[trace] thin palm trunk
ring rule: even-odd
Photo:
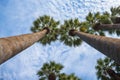
[[[72,30],[68,33],[71,35],[77,35],[78,36],[84,41],[93,47],[107,56],[114,60],[119,64],[120,64],[120,39],[111,38],[107,37],[94,35],[90,34],[77,31],[73,30]]]
[[[41,31],[36,33],[28,34],[27,34],[16,36],[4,38],[0,38],[0,64],[1,64],[7,60],[11,58],[17,54],[30,46],[45,36],[48,31],[47,27],[46,29],[44,29]]]
[[[98,24],[100,23],[96,24],[93,28],[96,30],[112,30],[117,29],[115,30],[120,30],[120,24]]]

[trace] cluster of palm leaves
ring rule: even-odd
[[[108,74],[111,74],[107,71],[108,69],[112,71],[113,75],[117,75],[120,76],[120,65],[118,64],[114,61],[107,57],[103,59],[101,59],[101,58],[97,60],[97,64],[95,68],[96,68],[97,72],[98,73],[96,73],[99,80],[116,80],[113,78],[115,77]],[[115,73],[114,74],[114,72],[115,72]]]
[[[38,41],[44,45],[52,43],[51,42],[56,40],[58,35],[58,29],[59,21],[55,21],[52,17],[45,15],[43,16],[41,16],[33,22],[33,26],[31,27],[31,31],[34,32],[38,32],[42,30],[44,29],[42,28],[48,27],[50,29],[50,33],[45,36],[47,37],[45,37],[41,40]]]
[[[75,75],[74,73],[73,73],[69,75],[65,75],[67,74],[63,73],[59,75],[59,80],[82,80],[76,76]]]
[[[120,13],[120,6],[116,7],[113,7],[110,9],[112,17],[113,16],[117,16],[118,15],[119,17]]]
[[[111,13],[111,19],[113,23],[119,23],[120,19],[120,6],[116,7],[113,7],[110,9]],[[108,32],[111,33],[109,34],[116,33],[119,37],[120,34],[120,30],[112,30]]]
[[[56,76],[58,76],[60,72],[60,70],[64,67],[60,64],[56,64],[56,63],[52,61],[49,63],[44,63],[44,64],[40,71],[39,70],[37,74],[39,75],[40,79],[40,80],[44,80],[48,78],[50,74],[55,75],[54,79],[56,79]]]
[[[64,73],[59,72],[63,69],[63,66],[61,64],[57,63],[54,63],[56,62],[52,61],[48,63],[44,63],[44,64],[40,70],[38,71],[37,75],[39,76],[39,80],[81,80],[73,74],[68,75]]]
[[[63,43],[69,46],[77,46],[81,44],[81,39],[77,37],[75,37],[69,36],[68,32],[70,31],[68,30],[74,29],[79,31],[80,29],[80,25],[81,25],[78,19],[77,18],[75,19],[65,20],[63,25],[61,25],[61,28],[59,34],[60,32],[60,41],[65,42]]]
[[[93,27],[90,29],[94,29],[94,25],[98,23],[103,24],[115,24],[116,22],[117,17],[118,18],[118,22],[117,23],[119,23],[119,21],[120,21],[118,16],[116,16],[117,14],[118,15],[119,14],[120,16],[119,10],[120,12],[120,7],[118,12],[118,9],[117,11],[116,8],[112,8],[111,9],[111,15],[110,13],[106,11],[101,14],[99,12],[95,13],[91,13],[91,11],[86,17],[86,22],[87,20],[89,25],[90,23],[90,27]],[[115,30],[111,30],[107,31],[111,34],[112,34],[116,33],[119,37],[120,33],[120,30],[117,30],[113,29]],[[96,34],[103,35],[104,37],[105,33],[104,32],[106,31],[101,30],[95,31],[97,30],[93,30],[94,32],[92,33],[98,33]],[[116,9],[114,11],[113,10],[113,9]],[[117,12],[116,13],[116,14],[113,12]],[[114,14],[114,17],[113,15]]]
[[[114,22],[112,23],[116,23],[120,22],[115,20],[116,17],[120,17],[120,6],[116,7],[113,7],[110,9],[111,13],[111,20]]]
[[[106,36],[105,35],[104,31],[100,30],[96,31],[98,30],[94,30],[94,25],[97,23],[108,24],[112,23],[111,22],[109,18],[109,13],[107,12],[102,13],[104,14],[100,14],[100,12],[92,13],[90,11],[86,17],[86,22],[88,26],[88,32],[87,30],[88,33],[102,36]]]
[[[110,24],[111,23],[110,18],[110,14],[107,12],[103,12],[101,15],[100,12],[92,13],[90,11],[86,17],[86,21],[90,22],[88,23],[91,24],[92,27],[94,24],[100,22],[98,23],[106,24]]]

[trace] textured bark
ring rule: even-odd
[[[93,28],[96,30],[112,30],[113,29],[120,30],[120,24],[103,24],[97,23]]]
[[[56,80],[56,76],[55,73],[51,73],[48,77],[48,80]]]
[[[44,30],[36,33],[28,34],[27,34],[16,36],[4,38],[0,38],[0,64],[1,64],[7,60],[11,58],[20,52],[27,48],[33,44],[37,41],[44,37],[45,35],[48,31],[47,29],[42,29]]]
[[[120,64],[120,39],[111,38],[107,37],[94,35],[90,34],[77,31],[73,31],[73,35],[74,34],[78,36],[84,41],[93,47],[107,56],[114,60],[119,64]]]

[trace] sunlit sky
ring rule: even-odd
[[[105,56],[87,44],[83,42],[83,44],[77,47],[69,47],[58,41],[56,41],[49,45],[44,46],[38,43],[36,43],[19,54],[7,61],[1,65],[0,66],[0,80],[38,80],[38,76],[36,75],[37,71],[41,68],[42,64],[46,62],[53,61],[58,62],[64,65],[64,69],[61,71],[67,73],[65,74],[75,73],[75,75],[79,77],[83,80],[97,80],[95,73],[96,72],[95,70],[96,60]],[[105,11],[109,11],[110,7],[120,5],[120,0],[0,0],[0,37],[5,37],[23,34],[31,33],[30,28],[32,26],[32,22],[39,16],[45,15],[49,15],[55,19],[56,20],[60,20],[62,24],[64,20],[72,18],[79,18],[80,22],[84,20],[89,11],[95,12],[99,11],[101,12]]]

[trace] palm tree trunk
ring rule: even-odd
[[[84,41],[93,47],[107,56],[114,60],[119,64],[120,64],[120,39],[111,38],[107,37],[94,35],[90,34],[77,31],[73,30],[72,30],[68,33],[73,36],[76,35],[78,36]]]
[[[0,38],[0,64],[1,64],[7,60],[11,58],[17,54],[30,46],[45,36],[48,31],[47,27],[46,29],[44,29],[41,31],[36,33],[28,34],[27,34],[16,36],[4,38]]]
[[[120,30],[120,24],[102,24],[98,23],[94,26],[92,27],[96,30],[114,30],[112,29]]]
[[[56,80],[56,76],[55,73],[50,73],[48,77],[48,80]]]

